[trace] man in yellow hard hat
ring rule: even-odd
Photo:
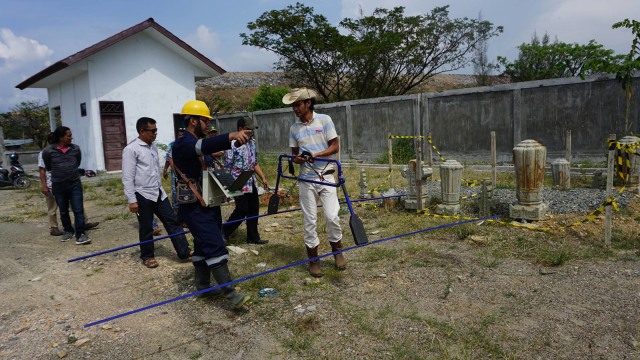
[[[194,252],[192,259],[195,270],[196,289],[201,290],[211,287],[211,274],[218,284],[225,284],[232,280],[227,264],[229,256],[221,234],[221,230],[215,219],[214,208],[204,206],[199,201],[192,203],[181,203],[178,209],[178,218],[186,224],[194,238]],[[184,104],[181,113],[184,119],[186,131],[184,135],[176,140],[173,146],[172,152],[174,167],[179,180],[181,171],[187,178],[202,182],[202,171],[200,159],[202,155],[229,149],[233,140],[242,145],[249,141],[252,131],[246,130],[202,139],[212,118],[208,107],[204,102],[197,100],[191,100]],[[239,308],[248,301],[250,297],[239,293],[231,286],[224,286],[221,291],[212,291],[205,294],[209,296],[224,294],[231,302],[234,307]]]

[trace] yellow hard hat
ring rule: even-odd
[[[183,109],[182,107],[181,115],[193,115],[206,117],[212,119],[210,115],[210,111],[208,107],[205,102],[198,100],[190,100],[184,104]]]

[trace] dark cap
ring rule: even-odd
[[[250,117],[246,116],[241,118],[240,118],[237,123],[237,126],[238,128],[242,127],[246,127],[250,129],[251,130],[257,129],[259,127],[256,125],[254,125],[254,123],[252,119]]]

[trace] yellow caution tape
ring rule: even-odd
[[[433,144],[431,136],[429,135],[427,138],[428,143],[431,145],[432,149],[436,152],[439,157],[440,161],[445,162],[443,161],[447,161],[445,159],[440,153],[437,149],[435,145]]]
[[[541,231],[562,230],[584,224],[595,219],[603,213],[607,206],[611,205],[617,212],[619,209],[618,204],[614,198],[604,200],[602,205],[601,205],[589,215],[585,218],[568,225],[556,227],[540,227],[530,223],[529,224],[519,223],[514,221],[510,222],[492,219],[484,220],[490,223],[494,223],[502,225],[507,225],[530,230]],[[436,218],[470,220],[475,219],[472,217],[468,217],[452,215],[443,215],[432,213],[427,210],[417,211],[418,215],[419,214]]]
[[[388,175],[385,181],[379,185],[373,190],[379,192],[382,186],[388,183],[390,188],[390,179],[392,175],[394,170],[393,167],[391,167]]]
[[[389,139],[409,139],[424,138],[424,136],[416,136],[398,135],[389,135]]]

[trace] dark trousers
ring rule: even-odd
[[[230,222],[248,217],[253,217],[250,219],[246,220],[247,234],[247,242],[255,242],[261,240],[258,230],[258,218],[256,217],[259,213],[259,198],[257,190],[254,184],[252,193],[245,193],[241,196],[235,198],[235,208],[227,221]],[[242,221],[238,221],[230,224],[225,224],[223,227],[223,232],[227,238],[239,227]]]
[[[214,219],[219,228],[222,228],[222,217],[221,208],[220,206],[216,206],[211,209],[213,209],[213,213]]]
[[[139,194],[135,192],[138,208],[139,238],[140,242],[153,239],[153,218],[154,213],[162,223],[169,234],[175,234],[183,231],[177,220],[168,198],[161,200],[161,193],[156,201],[152,201],[145,198]],[[171,236],[171,241],[177,254],[180,259],[185,259],[189,257],[190,250],[185,235],[181,235]],[[140,256],[143,260],[154,257],[154,242],[145,243],[140,245],[141,252]]]
[[[52,184],[52,191],[59,209],[61,222],[65,232],[75,233],[76,240],[85,232],[85,220],[83,204],[83,191],[80,179],[74,180],[76,181],[56,183]],[[70,205],[74,215],[75,230],[71,223],[69,209]]]
[[[180,204],[178,211],[178,218],[182,221],[186,223],[194,239],[194,255],[192,259],[194,266],[202,266],[215,267],[223,264],[228,261],[228,252],[223,240],[220,228],[215,217],[216,208],[204,207],[197,203],[192,204]]]

